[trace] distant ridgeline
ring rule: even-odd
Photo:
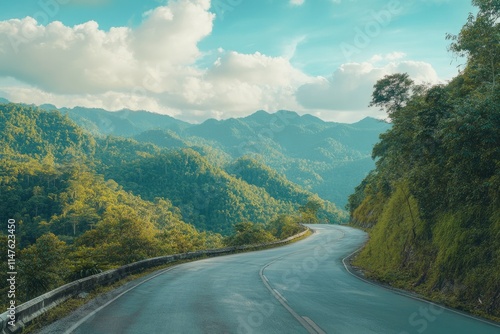
[[[173,211],[185,221],[203,230],[229,234],[234,224],[243,221],[266,223],[277,215],[291,213],[312,199],[322,202],[318,217],[325,222],[343,222],[346,218],[345,213],[312,193],[291,182],[284,176],[259,161],[246,156],[232,161],[226,153],[205,145],[188,147],[185,142],[172,148],[161,147],[151,143],[113,136],[94,136],[57,111],[47,111],[37,108],[16,104],[2,104],[0,108],[0,138],[3,169],[3,185],[8,181],[10,194],[2,192],[6,199],[5,204],[21,199],[18,205],[5,205],[1,214],[14,215],[25,211],[27,220],[42,219],[33,226],[51,232],[57,215],[77,215],[83,209],[74,203],[85,205],[84,198],[78,198],[78,191],[73,191],[65,201],[75,208],[59,207],[51,202],[61,201],[60,192],[73,185],[83,192],[92,192],[89,185],[81,187],[75,178],[87,175],[90,179],[100,179],[109,189],[111,182],[117,191],[125,190],[142,199],[153,202],[159,198],[169,201]],[[22,209],[16,206],[38,202],[41,204],[34,206],[34,213],[28,208]],[[75,223],[72,235],[87,229],[83,225]],[[149,132],[138,136],[154,139],[153,133]],[[81,219],[89,224],[98,218],[99,214],[93,219]],[[14,197],[15,189],[20,190],[19,198]],[[57,195],[49,199],[52,189]],[[163,136],[157,136],[155,140],[161,141]]]
[[[392,120],[393,128],[381,136],[381,140],[374,148],[373,155],[377,160],[377,169],[368,175],[348,200],[353,225],[369,229],[371,238],[355,262],[371,276],[401,287],[415,290],[439,301],[499,320],[500,316],[500,67],[500,7],[496,1],[474,1],[480,9],[476,17],[471,17],[458,36],[449,36],[452,41],[451,50],[467,57],[467,67],[448,84],[431,87],[415,86],[405,73],[388,76],[375,84],[372,103],[385,109]]]
[[[274,169],[291,181],[333,203],[342,208],[347,204],[347,199],[357,185],[375,166],[371,158],[371,151],[379,136],[390,128],[390,124],[369,117],[355,124],[342,124],[323,121],[311,115],[300,116],[292,111],[280,111],[274,114],[259,111],[245,118],[231,119],[219,121],[211,119],[201,124],[193,125],[168,116],[142,111],[123,110],[116,112],[78,107],[71,109],[61,107],[60,111],[95,136],[111,135],[132,138],[143,143],[151,143],[162,148],[191,148],[198,152],[211,164],[223,168],[239,158],[249,156]],[[56,110],[54,105],[41,105],[42,110]]]

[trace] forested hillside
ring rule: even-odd
[[[17,257],[19,270],[19,301],[27,300],[67,282],[109,268],[151,257],[175,253],[233,245],[271,241],[287,237],[301,230],[300,222],[340,222],[345,218],[344,213],[328,202],[290,182],[283,176],[264,165],[255,163],[267,176],[260,181],[243,178],[245,167],[229,174],[216,163],[224,155],[220,151],[204,146],[162,148],[148,142],[142,143],[130,138],[99,135],[95,137],[58,111],[49,111],[20,104],[0,104],[0,216],[16,220]],[[4,267],[0,279],[4,279],[8,270]],[[0,238],[6,241],[6,235],[0,232]],[[2,292],[2,304],[7,294]]]
[[[290,197],[285,194],[274,193],[270,195],[263,187],[250,184],[241,179],[236,178],[209,164],[207,160],[197,152],[191,149],[182,150],[163,153],[159,155],[144,157],[132,162],[125,162],[109,167],[105,172],[106,178],[114,179],[126,189],[141,195],[143,199],[153,200],[158,197],[171,199],[174,204],[180,209],[184,220],[203,230],[213,231],[228,235],[232,230],[232,226],[237,223],[246,220],[258,223],[266,223],[274,217],[281,214],[286,214],[297,210],[301,204],[307,204],[308,197],[296,198]],[[344,218],[338,209],[332,206],[328,219],[337,222]]]
[[[373,151],[377,167],[357,188],[349,200],[352,224],[369,230],[371,238],[356,260],[356,264],[362,267],[368,275],[397,286],[415,290],[437,300],[487,316],[500,319],[500,203],[500,91],[499,87],[500,59],[500,5],[497,1],[475,0],[474,4],[480,9],[477,15],[471,15],[457,37],[450,35],[451,51],[468,59],[462,72],[448,84],[429,87],[417,86],[404,74],[391,75],[377,82],[374,88],[372,103],[386,110],[393,124],[393,128],[383,135]]]
[[[48,111],[57,110],[64,114],[66,114],[78,124],[90,132],[95,135],[110,135],[130,137],[152,129],[172,130],[179,131],[191,125],[190,124],[176,119],[166,115],[162,115],[144,111],[133,111],[125,109],[117,112],[110,112],[103,109],[75,107],[77,108],[62,108],[58,109],[52,105],[42,105],[41,108]]]
[[[289,180],[343,208],[347,202],[347,198],[357,184],[375,166],[370,157],[371,151],[379,135],[390,128],[390,124],[370,118],[351,124],[343,124],[323,121],[311,115],[300,116],[295,112],[283,110],[270,114],[262,110],[243,118],[220,120],[209,119],[201,124],[191,124],[180,121],[168,116],[139,111],[122,110],[117,112],[77,107],[72,109],[62,108],[61,112],[68,115],[76,123],[96,136],[109,135],[130,137],[145,143],[152,143],[163,148],[177,148],[190,147],[199,150],[211,150],[211,156],[204,155],[210,162],[220,167],[231,164],[233,160],[250,155],[286,176]],[[44,110],[54,110],[55,106],[43,105]]]
[[[369,157],[371,150],[379,135],[391,126],[384,122],[369,118],[354,124],[344,124],[325,122],[311,115],[300,116],[295,112],[279,111],[273,115],[261,110],[244,118],[218,121],[209,120],[199,125],[186,128],[184,133],[187,138],[202,138],[209,141],[211,145],[227,153],[234,159],[244,156],[253,156],[286,176],[289,180],[343,208],[347,202],[347,198],[357,183],[375,166]]]

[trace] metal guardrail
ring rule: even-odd
[[[306,234],[309,229],[307,228],[303,232],[279,241],[255,245],[231,247],[220,249],[206,250],[165,256],[148,259],[126,265],[81,279],[66,284],[20,305],[15,310],[15,327],[9,326],[9,311],[5,312],[0,315],[0,328],[2,334],[7,334],[18,333],[35,319],[61,303],[83,292],[87,292],[92,290],[98,286],[104,286],[109,285],[126,277],[144,270],[185,259],[192,259],[201,258],[207,256],[218,256],[230,254],[239,251],[257,249],[287,243]]]

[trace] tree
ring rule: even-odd
[[[449,49],[460,56],[467,57],[467,64],[464,70],[448,84],[422,88],[415,85],[408,90],[389,89],[404,78],[391,82],[383,79],[376,84],[372,104],[387,108],[393,127],[383,135],[373,151],[377,167],[373,178],[367,177],[350,198],[349,207],[354,225],[370,228],[370,241],[355,261],[372,276],[431,295],[437,292],[456,305],[496,317],[500,316],[500,292],[497,278],[500,274],[499,244],[500,240],[500,182],[500,91],[497,87],[500,59],[499,0],[474,0],[473,4],[479,7],[478,15],[471,15],[458,36],[448,35],[453,42]]]
[[[319,198],[315,197],[311,197],[305,205],[300,207],[299,210],[301,214],[301,218],[303,223],[310,224],[314,224],[318,223],[318,219],[317,215],[319,210],[323,208],[323,204],[321,200]]]
[[[301,232],[303,229],[298,223],[297,217],[286,215],[282,215],[270,222],[267,227],[268,231],[277,238],[281,240],[289,237]]]
[[[382,79],[378,80],[374,86],[374,90],[372,94],[372,99],[369,106],[377,106],[386,111],[390,116],[395,112],[402,108],[406,104],[410,97],[411,89],[414,82],[409,77],[407,73],[399,73],[391,75],[387,75]]]
[[[469,77],[474,81],[479,82],[488,81],[494,90],[497,83],[497,78],[499,74],[500,56],[500,28],[499,24],[500,14],[500,2],[497,0],[473,0],[473,4],[480,8],[477,15],[470,14],[466,23],[458,35],[447,34],[447,39],[454,41],[448,49],[460,57],[467,57],[467,67],[466,71],[470,74]]]
[[[66,243],[60,240],[53,233],[48,233],[37,239],[36,243],[21,251],[19,265],[20,276],[21,280],[20,285],[21,298],[25,300],[31,299],[64,283],[64,279],[69,271],[69,263],[67,259],[67,248]]]
[[[96,228],[96,234],[92,234],[92,230],[85,233],[97,237],[93,245],[96,249],[98,254],[102,257],[105,262],[117,265],[130,263],[158,255],[158,243],[155,236],[158,231],[150,221],[141,218],[138,212],[131,207],[123,205],[111,205],[106,209],[103,220],[99,222]]]
[[[254,224],[250,222],[241,222],[234,225],[235,232],[234,236],[230,237],[228,243],[231,246],[247,245],[260,244],[276,240],[273,235],[264,229],[262,224]]]

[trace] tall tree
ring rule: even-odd
[[[404,106],[405,106],[410,97],[411,89],[414,83],[407,73],[395,73],[397,74],[387,75],[382,79],[377,81],[374,87],[374,90],[372,94],[372,99],[369,106],[377,106],[385,110],[388,114],[390,116]]]
[[[497,0],[473,0],[473,4],[479,8],[477,15],[470,14],[466,23],[458,35],[448,34],[447,38],[453,41],[450,46],[450,50],[459,56],[467,58],[467,68],[466,70],[469,74],[469,78],[476,82],[487,82],[491,85],[491,89],[495,89],[498,83],[500,60],[500,27],[499,23],[500,17],[500,2]]]

